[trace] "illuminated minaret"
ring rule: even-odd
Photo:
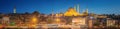
[[[85,11],[88,15],[88,5],[87,8]]]
[[[74,7],[74,8],[76,12],[76,4]]]
[[[14,7],[13,12],[14,13],[16,13],[16,7]]]
[[[77,10],[78,14],[80,9],[79,8],[79,3],[77,6]]]
[[[79,14],[80,12],[79,11],[80,9],[79,4],[74,6],[75,12],[76,10]]]

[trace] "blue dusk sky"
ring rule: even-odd
[[[0,0],[0,13],[13,13],[13,8],[16,7],[17,11],[17,13],[23,13],[27,12],[31,13],[35,11],[37,11],[41,13],[47,14],[51,14],[52,13],[52,8],[54,11],[53,10],[54,13],[58,13],[62,12],[63,13],[69,9],[67,8],[73,7],[78,4],[80,5],[80,13],[81,13],[88,8],[89,13],[102,14],[120,14],[119,11],[120,13],[120,0]]]

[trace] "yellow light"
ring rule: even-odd
[[[36,22],[37,20],[37,18],[33,17],[32,20],[32,22]]]
[[[74,8],[69,8],[68,11],[67,11],[63,14],[66,16],[76,16],[80,15],[77,11],[76,12]]]
[[[36,27],[37,21],[37,17],[33,16],[31,22],[32,24],[29,26]]]
[[[56,22],[60,22],[60,19],[58,18],[57,17]]]

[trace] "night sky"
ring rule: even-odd
[[[35,11],[39,11],[41,13],[47,14],[51,14],[52,13],[52,9],[55,10],[53,12],[56,13],[60,13],[60,12],[64,13],[68,8],[73,7],[78,4],[80,5],[80,13],[81,13],[88,8],[89,13],[102,14],[120,14],[119,11],[120,13],[120,0],[0,0],[0,13],[13,13],[13,8],[16,7],[17,11],[17,13],[23,13],[27,12],[31,13]]]

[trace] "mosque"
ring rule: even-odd
[[[88,14],[88,9],[87,9],[82,13],[79,12],[80,8],[79,9],[79,5],[75,6],[74,7],[74,8],[71,7],[65,12],[61,15],[62,14],[55,14],[58,16],[87,16]]]
[[[61,14],[56,14],[54,15],[58,17],[56,18],[60,18],[60,21],[63,23],[63,20],[67,20],[65,21],[64,22],[69,23],[67,22],[72,22],[70,24],[74,25],[78,25],[87,26],[88,24],[87,20],[88,21],[87,17],[88,19],[87,15],[88,17],[88,9],[87,9],[82,13],[79,12],[80,8],[79,10],[79,5],[78,5],[73,8],[69,7],[71,8],[67,8],[69,9],[65,12]],[[66,19],[61,19],[61,16],[63,18],[68,18]],[[65,17],[63,17],[63,16],[64,16]],[[60,24],[61,24],[61,23],[60,22]]]
[[[67,10],[64,14],[64,16],[83,16],[88,14],[88,11],[87,10],[81,14],[82,13],[77,12],[75,8],[69,8],[68,11]],[[79,10],[79,9],[78,8],[78,10]]]

